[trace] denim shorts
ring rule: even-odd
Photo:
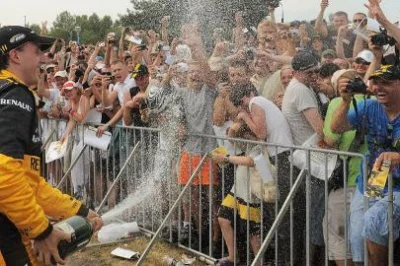
[[[387,214],[388,204],[388,198],[387,196],[382,199],[369,199],[369,208],[364,214],[363,201],[364,197],[357,188],[353,198],[350,209],[350,223],[349,238],[351,245],[353,260],[355,262],[364,262],[364,239],[367,239],[375,243],[383,246],[387,246],[389,236],[388,229],[388,218]],[[400,192],[394,192],[394,203],[393,207],[394,213],[393,219],[394,239],[395,241],[399,236],[400,224]]]

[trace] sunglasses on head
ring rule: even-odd
[[[355,61],[356,64],[369,65],[370,65],[370,63],[361,58],[357,58]]]

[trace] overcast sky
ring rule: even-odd
[[[133,8],[129,0],[119,0],[109,1],[87,0],[69,0],[65,1],[45,0],[19,0],[2,0],[2,5],[1,10],[3,11],[0,17],[0,21],[1,25],[24,25],[24,16],[26,16],[27,22],[31,24],[35,23],[39,24],[43,21],[48,21],[50,26],[58,13],[67,10],[73,14],[90,14],[94,12],[101,16],[109,15],[114,19],[118,18],[118,14],[126,14],[126,8]],[[285,20],[290,21],[296,19],[311,19],[315,18],[318,12],[320,0],[283,0],[285,12]],[[367,0],[330,0],[331,3],[326,14],[332,13],[339,10],[342,10],[352,14],[358,11],[367,11],[363,5]],[[383,0],[383,9],[391,20],[396,21],[400,19],[400,0]],[[279,8],[276,13],[278,20],[281,16],[281,11]]]

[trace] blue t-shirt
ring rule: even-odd
[[[357,107],[358,114],[355,109],[349,110],[348,115],[348,119],[351,125],[361,131],[362,125],[365,119],[366,138],[368,145],[368,153],[366,154],[368,166],[368,174],[372,169],[373,165],[381,153],[386,152],[400,152],[400,118],[398,117],[392,120],[389,119],[385,111],[384,106],[379,103],[376,99],[369,99],[358,102]],[[393,190],[399,192],[400,190],[400,166],[396,166],[392,171],[393,183]],[[363,170],[357,179],[357,184],[361,193],[363,193]],[[387,183],[384,192],[387,193]]]

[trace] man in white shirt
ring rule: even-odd
[[[99,97],[103,97],[104,101],[102,103],[103,107],[106,107],[112,104],[118,99],[119,105],[123,107],[124,101],[124,95],[125,91],[127,91],[131,88],[136,86],[135,80],[130,76],[128,68],[124,62],[119,60],[113,62],[111,66],[112,72],[115,78],[116,83],[112,92],[108,92],[108,85],[105,87],[103,87],[103,91],[104,95]],[[123,113],[123,108],[120,108],[120,109],[108,123],[98,128],[97,135],[100,136],[111,126],[116,125],[122,119]],[[99,93],[94,91],[93,91],[95,93]]]

